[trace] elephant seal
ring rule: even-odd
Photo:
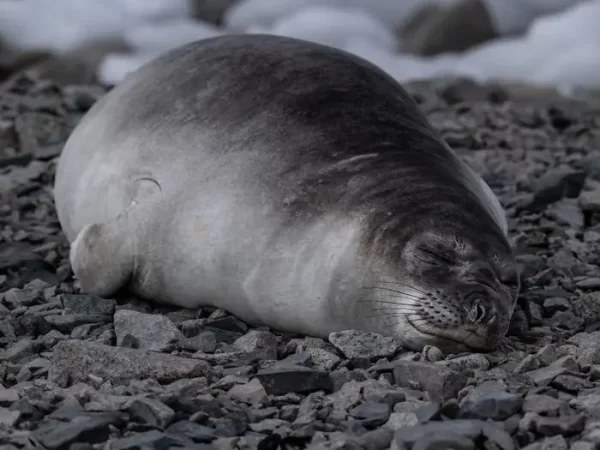
[[[220,36],[188,44],[164,54],[146,64],[95,103],[69,137],[58,162],[55,183],[55,202],[60,223],[71,244],[71,265],[85,292],[107,298],[124,289],[153,302],[191,308],[209,305],[222,308],[252,324],[263,324],[277,330],[322,337],[349,328],[395,336],[408,348],[419,349],[428,343],[447,351],[495,348],[507,331],[519,286],[519,277],[507,237],[507,225],[501,205],[488,186],[441,139],[403,87],[379,68],[354,55],[329,47],[290,38],[256,34]]]

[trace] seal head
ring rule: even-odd
[[[492,350],[500,343],[506,334],[515,305],[520,282],[510,250],[499,242],[495,246],[485,239],[493,236],[480,236],[470,237],[462,229],[434,226],[409,238],[407,243],[394,261],[395,273],[388,269],[390,276],[379,278],[369,304],[381,314],[385,313],[395,318],[393,326],[402,337],[405,346],[420,349],[425,345],[433,345],[445,351],[465,351],[469,349]]]

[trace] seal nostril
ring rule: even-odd
[[[477,321],[480,322],[484,320],[487,312],[483,305],[479,304],[478,307],[478,312]]]
[[[485,308],[481,303],[480,300],[475,300],[471,308],[467,313],[467,317],[470,322],[475,324],[484,322],[486,318],[486,314],[487,312]]]

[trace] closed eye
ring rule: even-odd
[[[417,247],[418,252],[422,253],[425,258],[418,258],[425,262],[431,264],[448,263],[450,264],[454,262],[449,256],[425,247]]]

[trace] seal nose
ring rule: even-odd
[[[472,302],[470,306],[465,307],[467,322],[474,325],[492,325],[497,319],[497,310],[491,305],[486,305],[482,298],[476,297]]]

